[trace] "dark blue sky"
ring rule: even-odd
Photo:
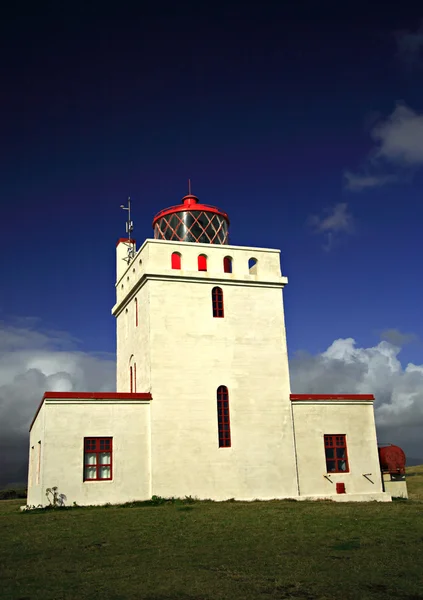
[[[188,16],[170,11],[130,18],[88,12],[78,16],[5,17],[1,25],[1,167],[0,192],[2,207],[0,318],[7,322],[23,317],[37,317],[41,328],[67,331],[80,340],[81,350],[115,352],[114,320],[109,311],[114,303],[115,241],[125,233],[125,214],[118,208],[131,194],[137,242],[152,236],[151,220],[160,209],[178,203],[187,190],[188,176],[200,201],[221,207],[231,218],[230,239],[233,244],[281,248],[283,272],[290,278],[285,296],[289,351],[321,352],[338,337],[352,337],[365,347],[378,343],[381,331],[394,328],[418,337],[402,351],[401,361],[423,362],[422,280],[421,273],[423,205],[421,201],[423,149],[408,160],[392,151],[392,136],[402,132],[388,130],[378,156],[375,129],[392,126],[397,102],[402,100],[418,126],[423,106],[423,80],[419,52],[408,32],[418,32],[422,15],[397,9],[391,14],[370,8],[345,15],[320,7],[313,12],[300,3],[288,10],[260,15],[229,7],[215,14]],[[345,172],[353,173],[356,190],[347,189]],[[403,146],[416,141],[400,138]],[[384,177],[395,181],[381,185]]]

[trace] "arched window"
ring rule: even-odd
[[[224,305],[223,292],[220,287],[214,287],[212,290],[212,305],[213,317],[224,318]]]
[[[181,254],[177,252],[173,252],[171,256],[171,268],[176,270],[180,270],[181,268]]]
[[[207,256],[203,254],[200,254],[198,257],[198,270],[201,271],[207,271]]]
[[[133,370],[132,366],[129,367],[130,383],[130,393],[133,393]]]
[[[217,404],[218,426],[219,447],[231,447],[230,417],[229,412],[229,398],[227,386],[220,386],[217,390]]]
[[[252,257],[253,258],[250,258],[248,262],[249,272],[251,274],[257,274],[257,259]]]
[[[224,268],[224,272],[227,273],[232,273],[232,258],[229,256],[225,256],[223,262]]]
[[[136,297],[135,299],[135,322],[137,328],[138,326],[138,301]]]

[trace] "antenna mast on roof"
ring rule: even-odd
[[[188,194],[191,195],[191,179],[188,179]]]
[[[121,204],[120,208],[128,212],[128,216],[126,224],[126,231],[128,238],[128,255],[124,260],[129,264],[135,254],[135,248],[134,243],[132,239],[132,233],[134,228],[133,223],[131,219],[131,200],[128,196],[128,206],[122,205]]]

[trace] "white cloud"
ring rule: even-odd
[[[398,58],[410,69],[413,69],[422,63],[423,55],[423,20],[417,32],[405,31],[396,32],[395,37],[397,45]]]
[[[353,173],[350,171],[345,171],[344,176],[346,181],[345,184],[346,189],[353,191],[359,191],[367,189],[380,187],[398,180],[398,176],[394,175],[381,175],[372,174],[374,175]]]
[[[0,457],[0,486],[9,483],[26,481],[26,476],[29,434],[28,429],[45,390],[64,391],[113,391],[115,387],[115,362],[114,357],[102,354],[90,354],[67,348],[73,347],[75,342],[71,336],[57,332],[39,332],[34,329],[35,323],[23,323],[11,327],[0,322]]]
[[[408,364],[404,369],[398,359],[400,348],[384,340],[374,347],[366,348],[358,348],[353,338],[335,340],[325,352],[314,356],[303,353],[298,354],[290,361],[291,385],[293,393],[372,393],[376,396],[375,411],[379,442],[399,444],[410,458],[423,459],[423,365]]]
[[[324,234],[325,242],[324,246],[325,250],[330,250],[338,238],[339,234],[351,234],[354,230],[354,219],[351,213],[349,212],[347,203],[339,203],[326,210],[324,215],[320,216],[314,215],[309,217],[308,222],[316,234]]]
[[[389,117],[378,121],[372,128],[370,133],[375,145],[368,157],[362,171],[357,173],[346,170],[344,174],[346,188],[351,191],[359,191],[383,186],[393,182],[408,180],[415,170],[423,166],[423,114],[412,109],[403,103],[397,103],[396,107]]]
[[[394,111],[387,119],[376,124],[372,131],[372,137],[377,145],[374,155],[374,160],[383,159],[399,167],[414,167],[423,165],[423,113],[418,113],[402,103],[398,103]]]

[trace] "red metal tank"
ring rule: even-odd
[[[167,208],[159,212],[153,219],[154,238],[157,239],[192,242],[197,243],[224,244],[228,244],[228,237],[229,219],[227,214],[215,207],[199,203],[198,197],[189,194],[182,199],[181,204]]]
[[[405,474],[406,457],[405,454],[401,448],[395,445],[387,445],[385,446],[381,446],[378,448],[381,471],[385,473],[398,474]]]

